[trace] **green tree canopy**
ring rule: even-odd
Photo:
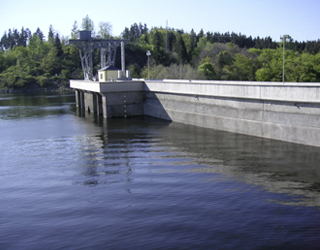
[[[212,63],[208,62],[205,62],[199,66],[198,71],[203,74],[204,74],[207,80],[212,80],[216,78],[216,74],[213,66]]]
[[[108,22],[100,22],[99,24],[99,28],[98,35],[102,38],[107,39],[111,38],[112,25]]]
[[[94,27],[94,22],[90,19],[88,15],[86,17],[82,19],[82,23],[81,26],[82,30],[85,30],[93,32],[91,33],[94,34],[95,26]]]

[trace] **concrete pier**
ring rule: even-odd
[[[143,109],[144,97],[144,81],[128,81],[114,82],[102,83],[90,81],[78,80],[70,80],[70,87],[75,89],[76,101],[77,107],[84,109],[89,112],[98,113],[96,114],[102,115],[107,118],[116,117],[133,116],[144,115]]]
[[[320,83],[284,83],[258,82],[212,81],[166,80],[144,80],[138,79],[133,81],[105,82],[80,81],[70,80],[70,86],[75,89],[77,106],[91,112],[101,114],[105,117],[123,117],[141,115],[145,115],[182,123],[231,132],[301,144],[320,147]]]

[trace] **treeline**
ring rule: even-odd
[[[28,29],[22,28],[20,33],[17,29],[7,31],[1,38],[0,49],[0,87],[2,90],[11,89],[36,89],[53,88],[68,87],[70,78],[82,78],[82,72],[78,49],[71,46],[65,46],[65,41],[60,39],[59,34],[54,32],[53,27],[50,26],[47,40],[44,39],[44,34],[39,28],[33,33]]]
[[[66,46],[65,44],[69,37],[65,37],[60,38],[58,33],[50,25],[46,40],[44,34],[39,28],[33,33],[27,28],[22,27],[21,31],[14,29],[10,29],[4,33],[0,40],[0,91],[16,89],[21,90],[51,89],[62,88],[68,88],[69,84],[69,79],[83,79],[83,72],[81,66],[81,61],[79,55],[79,50],[73,46]],[[71,28],[70,38],[75,39],[75,34],[80,30],[88,30],[93,31],[91,35],[106,39],[111,38],[111,24],[107,22],[100,22],[96,30],[93,22],[87,15],[82,21],[79,27],[76,20]],[[100,54],[97,48],[93,53],[94,70],[95,74],[99,68],[100,58]]]
[[[25,30],[22,26],[21,32],[20,32],[16,29],[13,30],[13,32],[10,28],[8,32],[9,33],[5,32],[0,41],[0,48],[4,51],[9,49],[13,49],[14,46],[22,46],[26,47],[28,39],[32,37],[31,31],[28,29]],[[37,31],[38,33],[42,33],[39,28]]]
[[[182,30],[170,28],[169,29],[154,27],[150,29],[146,25],[134,23],[130,28],[125,28],[119,37],[111,36],[111,25],[107,22],[100,22],[96,29],[90,17],[85,16],[79,29],[76,20],[71,29],[70,37],[75,38],[76,31],[83,30],[90,30],[95,37],[103,38],[126,39],[126,64],[131,73],[131,77],[148,78],[148,58],[145,53],[151,50],[149,78],[160,79],[166,78],[183,79],[191,79],[261,81],[282,81],[283,43],[274,41],[269,37],[264,38],[247,36],[234,33],[205,32],[201,30],[198,34],[193,30],[186,32]],[[28,29],[10,29],[4,33],[0,40],[0,89],[30,89],[67,87],[70,79],[83,79],[83,74],[78,49],[73,46],[66,46],[65,42],[68,38],[60,38],[51,25],[46,40],[44,34],[39,28],[33,33]],[[320,82],[320,41],[297,42],[290,37],[285,46],[285,80],[295,82]],[[93,52],[94,74],[99,70],[100,54],[98,50]],[[116,66],[120,68],[120,50],[117,54]]]
[[[127,46],[126,55],[126,59],[128,67],[131,71],[131,76],[136,77],[148,77],[148,70],[146,66],[147,58],[145,54],[147,50],[151,50],[151,58],[150,77],[158,79],[165,78],[202,79],[257,81],[282,81],[283,47],[283,43],[274,42],[270,37],[262,38],[258,37],[256,38],[248,37],[242,34],[230,33],[209,32],[205,33],[201,30],[198,34],[192,30],[189,33],[182,30],[159,28],[154,27],[149,30],[146,25],[138,24],[134,23],[130,28],[125,28],[122,34],[122,38],[130,42]],[[316,41],[299,42],[294,40],[289,36],[285,46],[285,80],[295,82],[320,82],[320,40]]]

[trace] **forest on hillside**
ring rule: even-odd
[[[149,28],[145,25],[135,23],[125,29],[119,37],[111,37],[111,24],[106,22],[100,22],[97,29],[91,19],[86,15],[79,28],[76,20],[71,28],[70,38],[75,38],[76,31],[83,30],[91,30],[94,37],[106,39],[112,38],[126,40],[126,66],[131,72],[131,76],[135,78],[148,78],[148,59],[146,55],[147,50],[151,51],[150,62],[150,79],[196,79],[219,80],[264,81],[282,81],[283,57],[283,43],[274,41],[269,37],[264,38],[247,36],[242,34],[211,32],[205,33],[202,29],[198,34],[192,30],[188,32],[179,29],[156,27]],[[64,44],[70,37],[60,38],[51,25],[46,39],[44,34],[39,28],[33,33],[28,29],[10,29],[2,35],[0,42],[0,89],[4,90],[13,89],[23,89],[67,88],[69,83],[69,79],[82,79],[83,76],[78,48]],[[289,36],[285,44],[285,81],[294,82],[320,82],[320,40],[298,42]],[[93,51],[94,75],[99,68],[100,58],[99,50]],[[120,53],[117,53],[116,67],[120,68]]]

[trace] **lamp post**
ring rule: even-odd
[[[149,73],[150,61],[151,52],[148,50],[146,53],[146,54],[148,57],[148,79],[150,79]]]
[[[283,41],[283,78],[282,76],[283,80],[283,84],[284,84],[285,68],[285,43],[287,38],[289,38],[289,35],[282,35],[284,36],[279,38]]]

